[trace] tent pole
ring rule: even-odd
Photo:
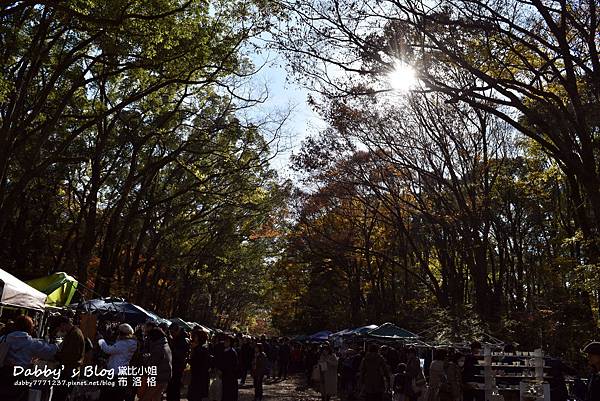
[[[46,329],[47,317],[48,317],[47,310],[42,311],[42,315],[40,323],[38,326],[37,330],[37,334],[38,338],[43,338],[45,329]]]

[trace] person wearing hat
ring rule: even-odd
[[[600,400],[600,342],[591,342],[587,344],[583,350],[584,353],[587,353],[588,357],[588,363],[592,369],[593,373],[588,382],[588,386],[587,390],[586,401],[596,401]]]
[[[117,378],[119,367],[129,366],[130,361],[137,349],[137,341],[134,337],[134,330],[129,324],[124,323],[118,326],[118,337],[116,342],[112,345],[108,345],[101,335],[98,335],[98,345],[103,352],[109,355],[107,364],[107,368],[114,370],[115,381]],[[127,395],[127,388],[118,386],[113,387],[108,387],[104,388],[99,399],[105,401],[123,401]]]

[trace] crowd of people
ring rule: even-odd
[[[431,350],[400,346],[359,342],[335,349],[329,344],[307,344],[291,341],[287,338],[255,338],[244,335],[217,334],[211,337],[200,328],[189,331],[175,323],[168,325],[148,322],[135,328],[126,323],[104,322],[98,325],[96,339],[87,338],[70,317],[62,316],[53,320],[51,333],[62,340],[60,344],[33,338],[34,324],[31,318],[20,315],[0,332],[0,400],[26,401],[29,387],[15,385],[14,366],[31,367],[36,360],[51,361],[62,367],[59,378],[64,381],[79,377],[73,372],[80,372],[85,365],[106,369],[97,374],[110,379],[112,384],[103,384],[98,391],[100,401],[161,401],[166,394],[166,401],[179,401],[183,395],[190,401],[237,401],[239,388],[251,379],[256,401],[263,400],[263,384],[286,380],[289,375],[302,373],[307,386],[318,390],[323,401],[339,398],[343,400],[382,401],[482,401],[485,393],[475,384],[482,381],[478,364],[481,353],[481,344],[475,341],[468,350],[441,348]],[[587,401],[600,401],[600,343],[591,343],[585,349],[594,372],[586,387],[575,389],[576,399]],[[552,401],[565,401],[569,399],[564,376],[572,373],[561,361],[548,359],[547,364],[553,369],[549,378]],[[77,400],[78,386],[67,386],[54,383],[52,401]],[[130,367],[136,368],[140,379],[136,384],[122,379]],[[512,350],[508,344],[505,349],[507,354]],[[185,383],[188,392],[181,393]]]
[[[252,381],[256,400],[262,400],[264,380],[287,380],[291,366],[300,370],[299,347],[293,346],[287,338],[253,338],[239,334],[217,334],[211,337],[200,328],[188,331],[177,323],[160,324],[150,321],[134,329],[129,323],[99,322],[94,340],[87,338],[70,317],[60,316],[52,321],[49,339],[34,339],[35,328],[33,320],[27,316],[19,316],[1,329],[0,336],[0,347],[4,342],[6,351],[2,359],[0,371],[0,400],[27,401],[29,386],[18,385],[13,373],[15,366],[30,367],[39,361],[62,367],[59,380],[67,381],[80,378],[85,365],[98,367],[98,377],[111,379],[111,384],[100,386],[99,401],[161,401],[165,394],[167,401],[179,401],[183,395],[190,401],[238,401],[238,387],[245,385],[249,377]],[[54,381],[52,401],[61,401],[78,398],[73,395],[84,386],[67,386],[59,381]],[[140,368],[141,378],[136,385],[129,381],[122,381],[121,372],[127,372],[127,367]],[[184,382],[187,386],[187,393],[181,392]]]
[[[357,351],[365,346],[360,343],[341,352],[339,360],[340,398],[347,400],[382,401],[392,399],[396,401],[484,401],[485,397],[482,367],[482,345],[478,342],[473,342],[468,349],[442,348],[417,350],[411,347],[370,344],[365,351]],[[587,383],[577,378],[571,384],[570,392],[567,388],[567,376],[576,376],[575,370],[564,364],[562,360],[554,358],[544,358],[544,364],[550,369],[547,378],[550,390],[550,400],[555,401],[580,400],[585,401],[600,401],[600,343],[592,342],[582,350],[588,355],[588,362],[593,372]],[[511,356],[516,351],[511,344],[505,344],[502,363],[507,366],[514,361]],[[502,380],[514,381],[517,386],[522,379],[515,372],[509,372]],[[505,394],[504,400],[519,400],[519,391]]]

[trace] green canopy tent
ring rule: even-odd
[[[374,329],[367,332],[366,336],[375,338],[396,340],[397,339],[415,339],[419,337],[417,335],[407,330],[401,328],[393,324],[388,322]]]
[[[47,295],[46,305],[57,307],[61,307],[69,305],[76,291],[78,283],[76,279],[63,272],[58,272],[46,277],[43,277],[28,281],[27,284]]]
[[[396,343],[401,342],[405,345],[421,348],[431,348],[431,346],[420,339],[419,336],[407,330],[388,322],[360,336],[360,338],[366,341],[372,341],[388,343]]]

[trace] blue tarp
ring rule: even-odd
[[[187,322],[180,318],[170,318],[169,321],[174,324],[182,328],[187,331],[191,331],[193,328],[194,327]]]
[[[157,324],[162,324],[164,323],[170,325],[171,323],[170,321],[166,319],[161,317],[154,313],[146,310],[146,313],[150,315],[155,320]]]
[[[331,331],[322,331],[309,336],[308,339],[310,341],[328,341],[329,337],[332,333]]]
[[[89,313],[96,314],[103,318],[122,322],[126,322],[135,325],[144,323],[148,321],[155,321],[158,323],[160,318],[156,315],[147,311],[141,307],[131,303],[126,302],[119,298],[104,298],[91,300],[80,303],[75,306],[77,310],[84,311]]]

